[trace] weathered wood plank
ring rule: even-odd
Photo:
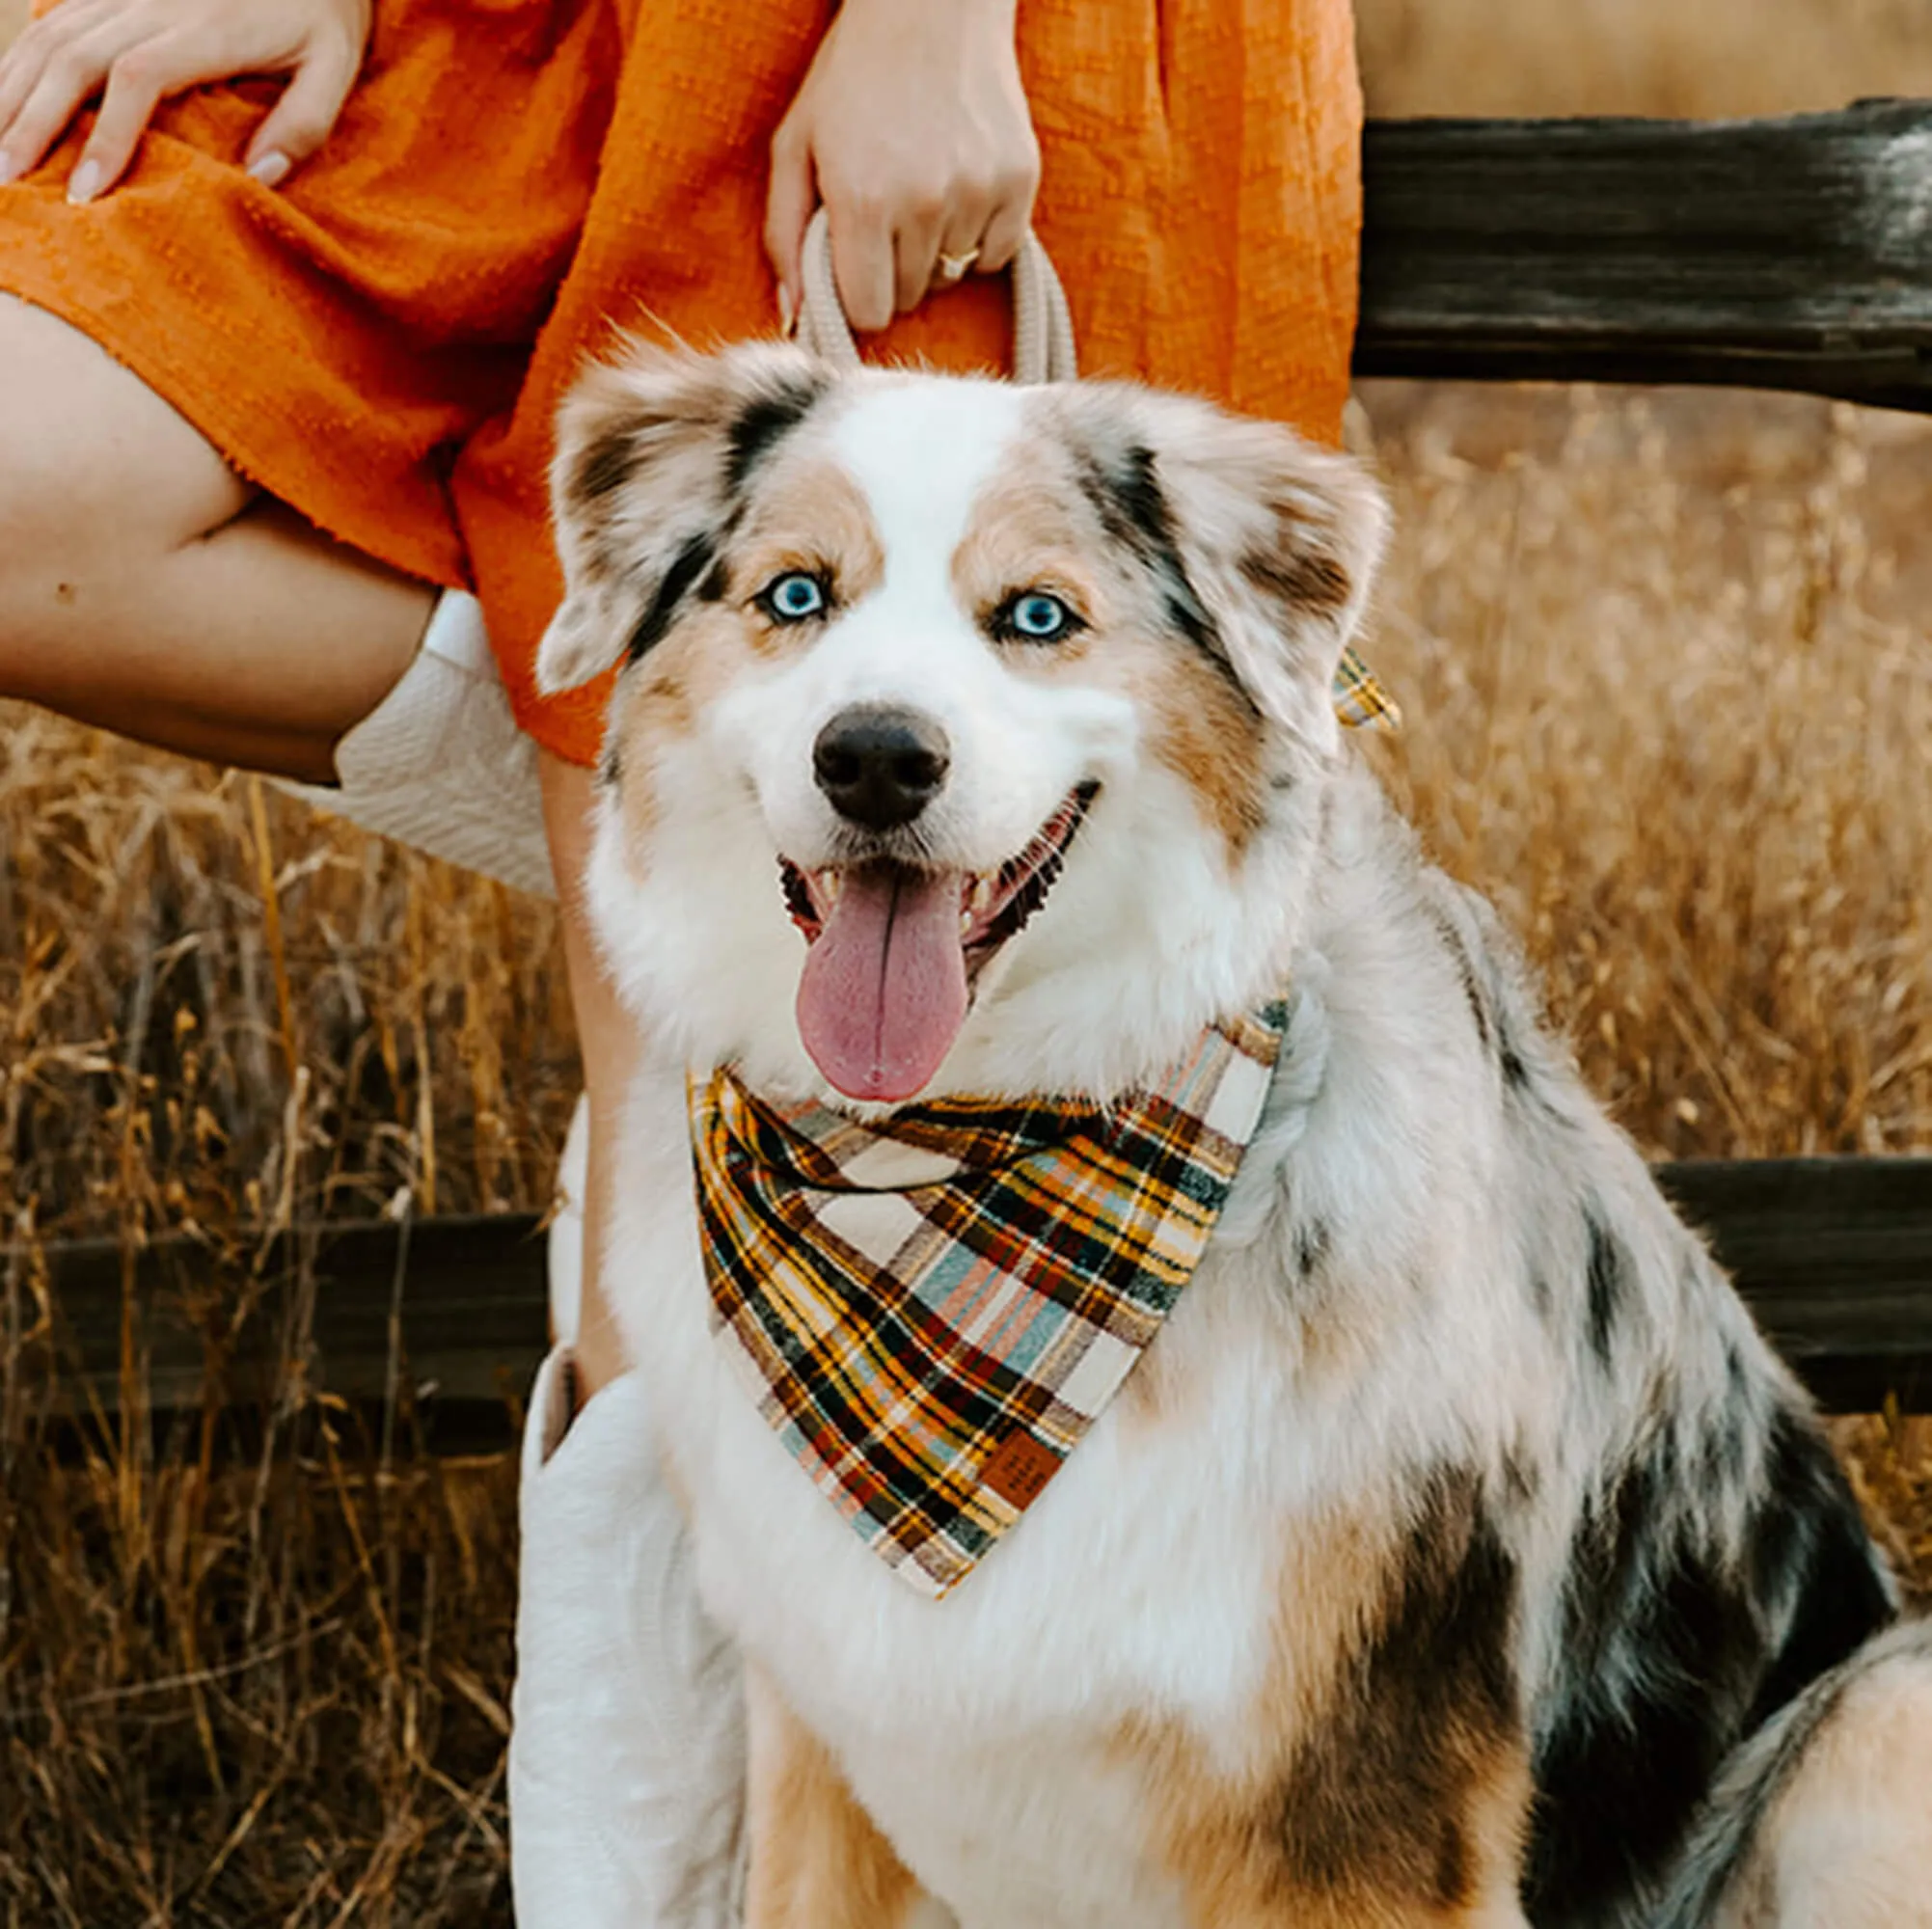
[[[1821,1159],[1691,1163],[1660,1168],[1659,1177],[1690,1219],[1707,1230],[1766,1329],[1827,1404],[1843,1411],[1871,1410],[1891,1394],[1909,1410],[1932,1410],[1932,1159]],[[473,1437],[477,1413],[503,1413],[527,1385],[546,1340],[543,1236],[530,1216],[422,1221],[407,1229],[375,1224],[315,1229],[278,1243],[260,1273],[261,1295],[219,1378],[223,1398],[243,1403],[261,1397],[304,1306],[303,1279],[309,1279],[311,1383],[354,1402],[380,1402],[389,1380],[391,1299],[400,1267],[400,1365],[433,1408],[467,1409]],[[248,1290],[249,1264],[177,1237],[157,1241],[133,1262],[149,1383],[157,1408],[200,1405],[207,1352],[202,1333],[220,1328]],[[107,1409],[116,1405],[122,1257],[110,1241],[50,1248],[46,1255],[65,1367],[68,1410],[81,1404],[75,1372]],[[185,1308],[221,1309],[198,1330]]]
[[[1932,409],[1932,102],[1870,101],[1835,114],[1721,122],[1629,120],[1372,122],[1364,138],[1365,235],[1356,372],[1367,375],[1719,383],[1803,390],[1900,408]]]
[[[1932,1411],[1932,1159],[1813,1158],[1685,1163],[1659,1168],[1658,1177],[1686,1218],[1705,1231],[1767,1333],[1824,1402],[1837,1411],[1874,1411],[1891,1392],[1908,1410]]]
[[[218,1360],[220,1398],[245,1404],[273,1390],[284,1358],[307,1359],[311,1385],[351,1401],[381,1401],[390,1386],[392,1305],[399,1312],[400,1367],[424,1397],[446,1401],[497,1403],[522,1396],[547,1344],[545,1243],[533,1215],[427,1218],[408,1226],[372,1222],[305,1228],[277,1239],[258,1265],[254,1252],[217,1252],[181,1235],[158,1237],[133,1257],[135,1291],[150,1401],[158,1410],[201,1404],[210,1358]],[[116,1241],[88,1240],[44,1249],[61,1372],[72,1384],[61,1404],[84,1409],[88,1392],[107,1409],[117,1405],[124,1259]],[[254,1301],[231,1345],[223,1342],[237,1308]]]

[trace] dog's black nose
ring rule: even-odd
[[[827,723],[816,738],[813,756],[816,783],[841,816],[867,829],[884,831],[916,818],[942,786],[950,764],[948,739],[936,721],[913,711],[893,706],[864,705],[843,710]]]

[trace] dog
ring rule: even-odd
[[[1339,728],[1330,682],[1370,593],[1387,521],[1379,491],[1353,461],[1194,399],[1102,382],[1031,388],[902,371],[841,373],[769,342],[709,356],[635,347],[587,374],[561,412],[553,496],[567,593],[538,661],[544,689],[576,688],[616,664],[586,894],[609,972],[652,1043],[629,1103],[605,1268],[627,1350],[659,1401],[667,1477],[689,1516],[701,1595],[747,1661],[751,1929],[868,1929],[951,1919],[968,1929],[1254,1929],[1276,1924],[1611,1925],[1785,1922],[1801,1836],[1860,1856],[1850,1820],[1806,1834],[1808,1761],[1881,1746],[1857,1711],[1903,1678],[1922,1710],[1932,1649],[1909,1629],[1807,1398],[1546,1030],[1517,955],[1485,904],[1430,867]],[[733,1352],[721,1224],[766,1209],[712,1196],[721,1104],[767,1122],[812,1118],[891,1151],[902,1128],[1069,1106],[1102,1137],[1216,1030],[1269,1012],[1238,1156],[1199,1252],[1122,1377],[1070,1423],[1078,1444],[1002,1468],[995,1529],[914,1551],[860,1519],[877,1436],[842,1452],[768,1399]],[[1891,1722],[1888,1894],[1932,1893],[1932,1732]],[[793,1264],[792,1233],[751,1229],[740,1273]],[[1006,1199],[999,1217],[1051,1246],[1071,1223]],[[876,1333],[812,1330],[812,1345],[864,1348]]]

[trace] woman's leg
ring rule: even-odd
[[[664,1477],[644,1375],[629,1372],[600,1277],[602,1232],[610,1211],[616,1116],[642,1046],[596,957],[584,914],[581,878],[589,841],[590,773],[546,754],[538,765],[590,1113],[589,1170],[584,1189],[582,1301],[566,1374],[560,1351],[547,1359],[532,1391],[522,1466],[518,1666],[508,1766],[515,1918],[527,1929],[631,1929],[647,1922],[684,1929],[741,1929],[744,1845],[745,1731],[739,1655],[699,1600],[693,1550],[682,1513]]]
[[[562,920],[566,967],[583,1063],[590,1118],[588,1168],[584,1199],[582,1297],[573,1351],[581,1399],[588,1397],[622,1372],[626,1365],[601,1279],[602,1239],[609,1208],[612,1157],[620,1107],[640,1057],[641,1042],[596,956],[584,905],[582,879],[589,849],[590,772],[544,752],[538,757],[546,823]]]
[[[0,293],[0,693],[189,755],[317,781],[332,777],[335,742],[373,708],[411,662],[436,592],[322,535],[284,506],[245,485],[188,421],[85,336],[42,311]]]

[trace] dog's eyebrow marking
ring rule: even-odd
[[[877,590],[884,577],[885,559],[873,506],[848,468],[829,455],[803,449],[780,472],[761,480],[756,492],[735,510],[729,544],[732,573],[747,588],[782,571],[798,569],[827,577],[833,604],[847,609]],[[788,647],[776,638],[752,634],[753,649]]]
[[[626,647],[625,662],[634,665],[664,638],[685,598],[695,588],[710,600],[721,593],[722,579],[715,533],[702,530],[685,541],[666,571],[647,609],[633,631]]]
[[[741,409],[727,430],[724,479],[726,491],[732,497],[740,496],[757,467],[804,421],[827,392],[828,382],[823,376],[794,375],[759,393]]]

